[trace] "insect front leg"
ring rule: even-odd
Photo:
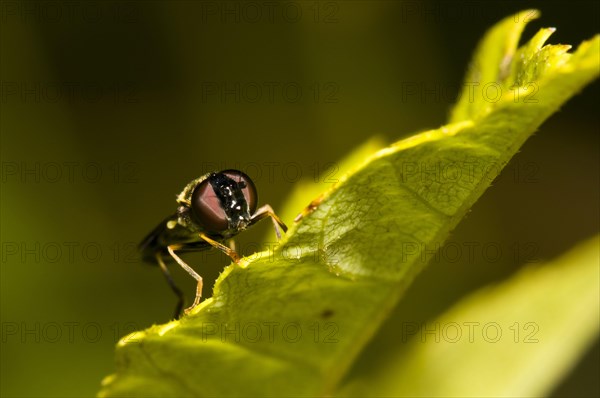
[[[278,240],[282,239],[281,238],[281,232],[279,228],[283,229],[284,232],[287,232],[287,227],[279,217],[275,213],[271,206],[267,204],[259,208],[253,215],[251,220],[250,225],[252,225],[261,220],[269,216],[272,219],[276,235]]]
[[[201,239],[202,239],[214,247],[220,250],[227,255],[237,264],[241,266],[246,266],[247,262],[238,255],[234,248],[226,246],[214,240],[203,233],[200,233],[199,235]],[[232,241],[230,240],[230,246]]]

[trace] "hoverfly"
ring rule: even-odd
[[[257,209],[258,197],[255,185],[249,177],[241,171],[231,169],[218,172],[208,173],[190,182],[177,197],[178,210],[159,224],[139,245],[142,257],[145,262],[159,265],[171,288],[178,297],[175,318],[180,315],[184,305],[184,296],[182,291],[176,286],[166,265],[166,261],[174,260],[197,281],[196,295],[193,304],[185,310],[185,314],[199,304],[202,296],[203,281],[201,276],[181,259],[176,253],[207,250],[214,247],[225,253],[237,264],[241,263],[240,257],[235,250],[235,246],[232,238],[242,231],[268,216],[272,219],[277,239],[281,239],[280,227],[286,233],[287,227],[268,204]]]

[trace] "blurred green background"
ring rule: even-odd
[[[444,123],[475,45],[488,27],[504,17],[529,7],[541,8],[543,18],[528,25],[524,37],[547,25],[559,28],[549,42],[577,44],[599,32],[600,3],[591,1],[543,2],[292,1],[279,3],[226,1],[40,2],[2,1],[1,6],[1,146],[2,170],[1,213],[2,262],[1,267],[1,396],[94,396],[103,377],[114,371],[113,346],[123,334],[169,320],[176,301],[157,268],[141,264],[134,246],[160,221],[175,210],[174,197],[190,179],[213,169],[240,168],[254,177],[262,202],[281,210],[297,179],[337,179],[336,161],[375,134],[390,142]],[[551,259],[599,230],[598,85],[597,81],[555,114],[524,147],[449,239],[452,245],[500,248],[501,254],[492,258],[477,248],[473,258],[463,255],[460,261],[435,260],[413,286],[379,336],[397,333],[394,322],[422,322],[435,316],[470,291],[507,277],[526,263]],[[599,347],[597,343],[556,390],[555,395],[599,395]],[[205,276],[205,296],[210,296],[212,284],[227,261],[223,254],[210,253],[185,256]],[[266,222],[240,237],[242,252],[253,252],[264,237],[275,239]],[[195,282],[180,269],[173,270],[176,279],[191,298]]]

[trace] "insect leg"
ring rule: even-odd
[[[236,247],[235,240],[232,238],[231,238],[226,241],[227,245],[232,251],[236,252]]]
[[[178,300],[175,311],[174,318],[177,319],[181,315],[183,307],[185,302],[185,298],[183,293],[176,285],[169,271],[164,262],[160,253],[156,253],[155,257],[169,285],[178,298]]]
[[[271,206],[267,204],[259,208],[253,215],[251,220],[250,225],[252,225],[261,220],[267,217],[271,218],[273,222],[276,235],[278,240],[282,239],[281,238],[281,233],[279,228],[283,229],[284,232],[287,232],[287,227],[282,221],[274,212]]]
[[[196,295],[193,304],[184,311],[187,313],[196,306],[200,303],[201,298],[202,294],[203,282],[202,277],[188,265],[178,256],[173,251],[181,247],[177,245],[166,246],[169,253],[177,263],[197,281],[197,286]]]
[[[240,259],[240,257],[235,250],[220,243],[212,239],[203,233],[200,233],[199,235],[201,239],[202,239],[214,247],[220,250],[231,258],[236,264],[240,265],[244,265],[244,261]]]

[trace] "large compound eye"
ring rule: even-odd
[[[231,228],[239,228],[241,219],[248,223],[257,206],[257,192],[252,180],[245,174],[237,170],[226,170],[221,172],[211,174],[194,189],[191,199],[191,207],[193,215],[197,222],[210,232],[223,232]]]
[[[227,230],[229,226],[228,218],[226,213],[219,198],[215,192],[208,178],[207,178],[196,187],[191,198],[192,211],[198,222],[208,230],[214,232],[219,232]]]
[[[257,191],[255,186],[253,182],[248,175],[238,170],[231,169],[220,172],[236,182],[241,190],[248,206],[250,214],[251,216],[256,211],[258,200]]]

